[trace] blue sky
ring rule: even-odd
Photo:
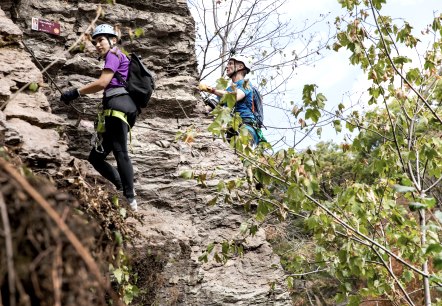
[[[306,66],[298,68],[297,75],[290,85],[292,98],[295,102],[301,100],[303,84],[318,84],[318,92],[322,92],[327,98],[327,109],[331,110],[343,101],[345,105],[355,104],[364,100],[363,93],[370,85],[364,74],[356,67],[350,65],[348,59],[349,53],[342,49],[338,53],[330,50],[324,52],[325,57],[313,66]],[[442,11],[442,0],[387,0],[387,4],[381,12],[385,15],[389,15],[394,18],[404,18],[414,27],[415,35],[425,28],[426,24],[431,22],[435,12],[439,15]],[[291,0],[288,5],[294,9],[288,10],[290,18],[301,22],[307,18],[312,19],[326,12],[330,12],[329,20],[333,22],[335,16],[341,15],[343,12],[337,0],[302,0],[295,1]],[[321,138],[314,133],[295,148],[303,149],[320,141],[332,140],[339,143],[344,140],[345,132],[337,135],[331,125],[323,127]],[[266,108],[265,123],[270,126],[286,127],[288,118],[284,113],[273,108]],[[296,141],[301,138],[302,134],[295,135],[287,130],[280,130],[268,129],[263,132],[271,143],[285,136],[289,144],[293,142],[294,135]],[[317,27],[313,30],[325,35],[328,31],[325,27],[322,29]],[[363,106],[358,106],[361,110]]]

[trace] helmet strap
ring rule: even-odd
[[[108,41],[110,48],[111,50],[113,46],[113,45],[111,41],[111,40],[107,34],[106,37]]]
[[[236,68],[230,75],[226,75],[230,78],[233,78],[236,74],[237,73],[236,70]]]
[[[236,76],[236,74],[241,71],[246,71],[246,75],[247,73],[247,69],[245,68],[237,70],[235,66],[235,70],[231,73],[232,74],[227,76],[232,79]]]

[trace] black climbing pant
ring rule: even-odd
[[[107,116],[105,119],[105,125],[106,131],[102,134],[103,138],[102,145],[102,152],[98,152],[94,147],[91,151],[88,160],[99,173],[115,185],[118,190],[122,189],[125,197],[130,199],[134,197],[134,183],[133,185],[134,176],[133,167],[128,154],[127,141],[127,137],[129,130],[129,126],[117,117]],[[117,163],[117,169],[105,161],[106,157],[112,151]],[[136,113],[135,111],[134,117],[136,117]]]

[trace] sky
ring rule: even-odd
[[[305,84],[314,84],[318,85],[317,92],[323,93],[327,98],[326,109],[333,112],[341,102],[348,107],[353,104],[353,108],[362,111],[366,110],[366,91],[371,85],[367,78],[358,67],[350,65],[349,60],[350,53],[343,48],[338,52],[329,49],[322,52],[323,58],[312,65],[298,67],[295,71],[296,75],[287,86],[287,92],[284,100],[288,103],[283,108],[290,109],[294,107],[287,102],[292,101],[299,105],[302,98],[302,89]],[[282,110],[265,105],[264,122],[268,128],[263,130],[265,136],[270,143],[274,144],[275,151],[281,148],[286,148],[303,139],[295,148],[301,150],[313,146],[320,141],[332,141],[339,143],[350,141],[355,136],[344,129],[342,133],[337,134],[331,124],[322,127],[322,133],[320,137],[313,132],[304,138],[302,131],[294,132],[286,128],[292,124],[298,126],[297,119]],[[432,20],[434,15],[442,13],[442,0],[387,0],[387,4],[382,8],[382,14],[391,16],[393,19],[402,18],[408,21],[414,28],[413,35],[421,32]],[[329,13],[327,20],[329,20],[334,31],[334,18],[345,13],[337,0],[288,0],[286,6],[282,8],[285,18],[293,20],[297,28],[301,27],[305,20],[317,20],[320,15]],[[310,30],[323,37],[327,37],[329,30],[325,23],[321,23]],[[264,99],[265,104],[272,104],[267,95]],[[409,55],[415,58],[415,53]]]
[[[364,92],[370,87],[370,83],[360,69],[355,66],[351,66],[348,60],[349,52],[343,48],[338,52],[331,50],[324,52],[325,57],[311,66],[299,67],[296,76],[290,85],[294,101],[301,101],[303,84],[316,84],[319,91],[327,97],[326,108],[330,110],[336,109],[338,104],[342,102],[347,106],[360,103],[356,108],[362,111],[366,109],[364,102]],[[383,15],[388,15],[394,18],[405,18],[414,28],[415,34],[425,28],[426,24],[432,21],[435,10],[438,14],[442,13],[442,0],[388,0],[382,11]],[[335,16],[341,15],[343,11],[337,0],[299,0],[295,1],[291,0],[289,6],[296,9],[286,9],[290,12],[290,17],[294,20],[302,20],[313,18],[330,11],[329,20],[333,21]],[[330,140],[339,143],[343,142],[347,136],[350,142],[353,135],[347,132],[337,134],[331,125],[322,128],[322,133],[320,138],[313,132],[311,137],[306,138],[295,148],[300,150],[313,146],[319,141],[326,141]],[[282,112],[267,106],[265,114],[265,123],[272,127],[287,126],[281,122],[288,119]],[[290,138],[296,137],[296,141],[301,138],[303,134],[294,135],[286,130],[267,129],[263,131],[269,141],[274,142],[283,137],[289,138],[289,143],[294,141]],[[326,35],[326,27],[313,29]],[[279,142],[275,147],[284,147],[283,143]]]

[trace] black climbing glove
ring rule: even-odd
[[[74,88],[76,89],[73,89],[63,92],[60,98],[60,100],[64,102],[67,105],[72,101],[79,97],[80,95],[78,89]]]

